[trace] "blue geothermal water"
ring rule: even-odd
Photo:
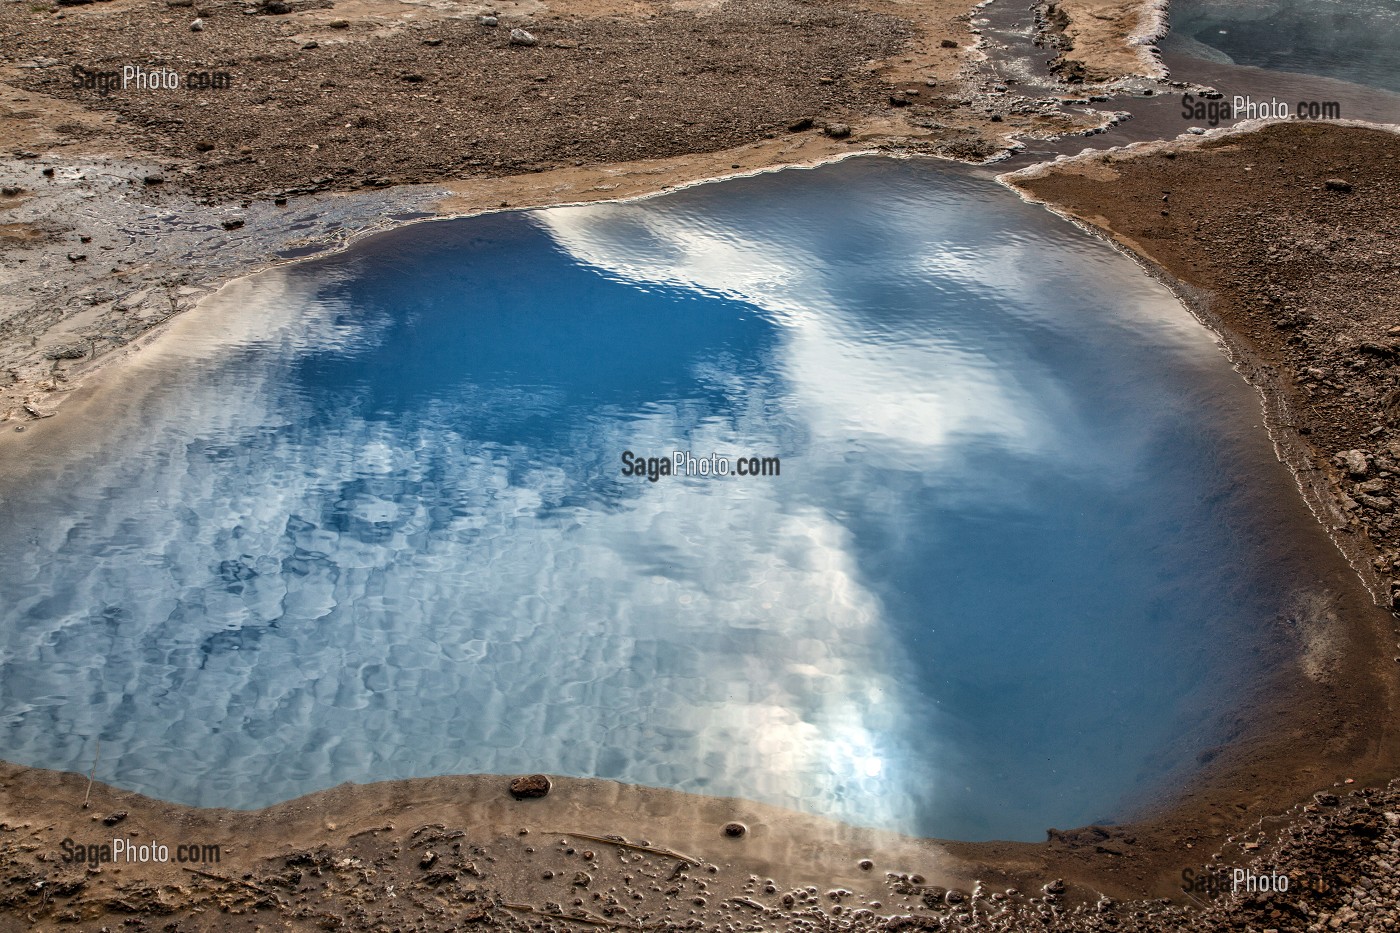
[[[114,377],[86,422],[55,454],[10,444],[0,494],[0,757],[85,773],[101,740],[98,779],[187,804],[255,807],[339,783],[452,773],[547,771],[758,799],[860,823],[943,837],[1041,839],[1045,828],[1124,818],[1147,794],[1189,778],[1258,680],[1274,622],[1304,581],[1278,563],[1271,522],[1302,509],[1258,424],[1258,404],[1208,336],[1163,288],[1111,249],[988,182],[941,165],[860,158],[832,166],[726,181],[652,199],[424,224],[376,237],[339,256],[274,270],[233,284]],[[624,476],[623,452],[662,459],[679,450],[699,457],[778,458],[778,476]]]

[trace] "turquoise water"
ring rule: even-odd
[[[100,737],[99,779],[188,804],[254,807],[338,783],[447,773],[547,771],[754,798],[867,824],[944,837],[1042,839],[1045,828],[1124,818],[1146,793],[1190,777],[1199,752],[1219,741],[1267,656],[1272,624],[1309,580],[1286,563],[1276,524],[1302,508],[1257,424],[1258,404],[1205,333],[1161,287],[1112,250],[990,183],[938,164],[862,159],[702,186],[650,200],[423,224],[374,238],[343,254],[237,282],[129,367],[64,455],[5,448],[40,474],[0,489],[0,757],[86,772]],[[623,476],[623,451],[664,458],[675,451],[779,459],[779,476]]]

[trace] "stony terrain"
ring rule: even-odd
[[[868,832],[829,833],[814,819],[791,830],[776,810],[704,798],[678,820],[666,807],[688,807],[685,795],[566,780],[544,799],[512,799],[506,778],[438,778],[399,785],[387,796],[369,788],[341,788],[259,812],[189,811],[97,785],[85,792],[82,778],[67,774],[35,786],[36,773],[0,765],[0,929],[219,931],[231,930],[502,931],[603,929],[754,933],[900,933],[941,930],[1000,931],[1387,931],[1400,917],[1400,786],[1328,791],[1248,835],[1249,860],[1224,862],[1203,852],[1174,900],[1115,900],[1052,876],[1010,885],[966,877],[934,848]],[[181,840],[220,847],[188,863],[77,862],[75,848],[117,839],[173,847]],[[1235,891],[1232,868],[1287,881],[1283,891]],[[578,808],[572,797],[602,798],[625,804],[612,814]],[[16,799],[46,803],[43,819],[11,815]],[[628,833],[579,827],[603,819]]]
[[[1062,109],[1058,101],[1009,85],[980,65],[968,5],[960,0],[778,0],[725,4],[703,0],[505,0],[489,3],[404,0],[119,0],[65,4],[8,0],[0,4],[0,321],[0,421],[19,427],[53,413],[76,382],[230,277],[382,225],[388,200],[400,203],[402,216],[634,195],[701,178],[879,148],[982,159],[1009,145],[1009,135],[1090,131],[1104,117]],[[182,84],[178,90],[119,87],[124,66],[170,70]]]

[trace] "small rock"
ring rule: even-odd
[[[18,186],[4,186],[0,191],[0,193],[7,197],[12,197],[17,196],[22,193],[23,188]]]
[[[1328,190],[1344,193],[1349,193],[1353,191],[1353,187],[1350,182],[1337,178],[1329,178],[1324,181],[1324,187]]]
[[[747,828],[742,822],[733,821],[724,825],[723,831],[725,835],[731,838],[738,838],[743,836],[747,833]]]
[[[114,826],[126,819],[128,815],[127,811],[121,810],[112,813],[102,819],[102,823],[106,826]]]
[[[214,144],[206,141],[196,142],[194,149],[199,152],[207,152],[211,151],[215,148]]]
[[[953,39],[941,39],[940,45],[941,47],[950,49],[959,47],[959,43]]]
[[[235,230],[243,227],[245,222],[243,219],[230,219],[222,221],[222,225],[225,230]]]
[[[1357,478],[1364,477],[1370,469],[1366,454],[1360,450],[1349,450],[1337,454],[1334,458],[1335,463],[1346,470],[1350,476]]]
[[[440,38],[432,37],[434,38],[427,38],[422,41],[423,46],[436,47],[441,45],[443,40]]]
[[[319,48],[319,43],[313,39],[301,45],[302,50],[313,50]]]
[[[420,859],[419,863],[419,867],[423,869],[431,868],[438,860],[438,855],[434,852],[430,850],[424,853]]]
[[[350,24],[347,20],[337,19],[327,23],[328,28],[339,30],[349,28]]]
[[[291,5],[283,0],[268,0],[261,6],[261,12],[271,15],[283,15],[291,13],[292,9]]]
[[[810,118],[801,118],[788,125],[788,132],[802,132],[812,129],[815,124],[814,120]]]
[[[510,44],[526,46],[534,46],[538,44],[538,40],[532,34],[525,30],[520,28],[512,28],[509,39]]]
[[[517,799],[541,798],[547,795],[551,789],[551,782],[547,776],[540,774],[535,774],[514,778],[509,785],[509,793]]]
[[[150,186],[153,186],[163,184],[165,180],[163,176],[158,174],[153,174],[143,177],[143,184]]]
[[[87,347],[76,344],[66,344],[51,348],[45,352],[44,357],[49,360],[69,360],[82,359],[88,355]]]
[[[826,125],[825,132],[830,138],[839,139],[850,137],[852,131],[849,125],[841,123],[831,123]]]
[[[873,869],[874,865],[873,861],[869,859],[863,859],[858,862],[858,867],[863,871],[869,871]]]
[[[204,30],[205,26],[204,22],[202,18],[196,18],[190,25],[190,30],[194,32],[199,32]]]
[[[42,175],[50,178],[54,177],[55,173],[55,168],[49,167],[42,170]]]
[[[70,252],[67,256],[68,260],[75,263],[88,260],[86,254]]]
[[[477,17],[479,24],[489,27],[496,27],[498,24],[498,18],[493,15],[481,15]]]
[[[587,887],[592,882],[592,877],[588,872],[578,871],[575,875],[572,883],[576,886],[583,887]]]

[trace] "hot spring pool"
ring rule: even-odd
[[[185,804],[255,807],[339,783],[452,773],[550,771],[757,799],[867,824],[950,838],[1042,839],[1045,828],[1122,818],[1147,796],[1188,778],[1259,677],[1274,621],[1303,579],[1280,562],[1279,515],[1306,517],[1258,422],[1258,403],[1208,336],[1162,287],[1109,248],[985,180],[941,164],[864,158],[691,188],[655,199],[423,224],[374,238],[337,257],[282,268],[232,284],[113,378],[60,453],[10,444],[0,505],[0,758],[86,773],[100,737],[99,779]],[[622,453],[668,458],[674,451],[778,459],[779,476],[625,477]]]

